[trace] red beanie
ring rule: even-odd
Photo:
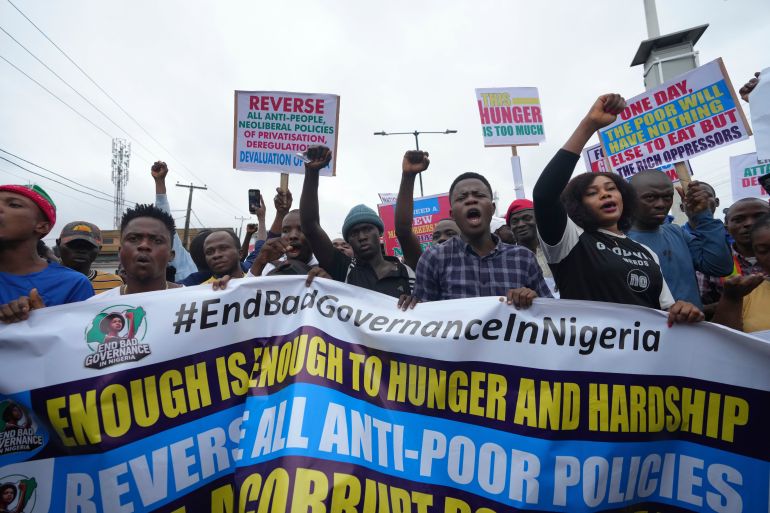
[[[510,217],[516,212],[523,210],[534,209],[534,205],[532,201],[527,199],[515,199],[510,205],[506,213],[506,223],[510,224]]]
[[[53,228],[56,220],[56,207],[53,201],[47,193],[42,188],[37,185],[28,186],[20,185],[1,185],[0,190],[17,194],[24,196],[33,201],[41,210],[50,223]]]

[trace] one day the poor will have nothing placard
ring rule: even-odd
[[[301,155],[309,146],[322,145],[333,149],[333,159],[329,166],[320,171],[320,175],[335,176],[338,133],[339,109],[339,95],[266,91],[235,91],[233,165],[234,169],[249,171],[262,171],[288,173],[304,173],[304,161]]]

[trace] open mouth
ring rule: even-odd
[[[618,211],[618,206],[616,202],[612,201],[608,201],[601,204],[600,209],[603,212],[607,214],[612,214]]]
[[[477,208],[470,208],[466,214],[466,218],[471,226],[478,226],[482,223],[482,218],[481,211]]]

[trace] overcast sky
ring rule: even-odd
[[[397,192],[402,153],[414,146],[410,136],[376,137],[372,132],[457,129],[458,135],[422,135],[420,145],[431,153],[431,167],[424,175],[425,195],[446,192],[454,176],[469,169],[486,175],[501,197],[498,206],[503,212],[514,196],[508,148],[484,148],[473,90],[478,87],[535,86],[540,90],[547,142],[519,150],[528,196],[541,170],[599,94],[616,91],[629,98],[643,92],[642,69],[628,67],[641,41],[647,38],[642,0],[581,2],[461,1],[318,2],[200,1],[63,2],[20,0],[12,1],[156,139],[162,148],[105,96],[5,0],[0,0],[0,25],[120,126],[113,125],[6,35],[0,32],[0,53],[110,135],[94,127],[4,61],[0,60],[0,148],[111,195],[111,137],[123,137],[133,142],[127,200],[152,203],[154,191],[148,168],[156,158],[169,162],[170,200],[178,226],[182,226],[187,190],[172,186],[177,181],[207,185],[210,190],[194,192],[192,226],[240,226],[234,217],[248,215],[246,189],[259,187],[269,199],[268,225],[273,219],[272,199],[279,175],[232,170],[233,89],[334,93],[341,96],[337,177],[321,179],[321,222],[332,237],[337,235],[348,209],[361,201],[375,208],[378,192]],[[765,0],[659,0],[657,7],[663,34],[707,23],[711,25],[697,46],[702,64],[721,56],[737,89],[757,70],[767,67],[767,29],[770,24],[770,3]],[[0,159],[0,183],[37,182],[49,191],[57,203],[59,220],[49,240],[70,220],[89,220],[104,228],[113,228],[113,205],[36,177]],[[751,139],[691,160],[696,178],[713,183],[725,206],[730,203],[728,156],[755,151]],[[298,207],[302,176],[292,176],[290,184]]]

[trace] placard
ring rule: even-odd
[[[537,88],[533,87],[511,87],[507,88],[483,88],[475,90],[485,147],[502,146],[536,145],[545,140],[542,111]]]
[[[766,199],[769,196],[759,182],[759,178],[764,175],[770,174],[770,160],[759,161],[757,158],[757,153],[750,153],[730,157],[730,166],[732,197],[733,202],[746,198],[762,198]]]
[[[748,138],[751,132],[720,58],[671,80],[658,87],[628,100],[627,106],[614,123],[599,131],[600,140],[610,168],[623,176],[630,176],[642,170],[658,168],[664,165],[677,163]]]
[[[329,147],[334,154],[330,165],[320,171],[321,176],[335,176],[337,151],[339,111],[339,95],[265,91],[235,91],[233,165],[234,169],[246,171],[261,171],[303,174],[305,161],[299,154],[304,153],[309,146],[320,145]]]
[[[412,231],[417,237],[423,250],[432,244],[432,236],[436,224],[442,219],[450,217],[450,205],[448,193],[423,197],[414,199]],[[395,233],[395,203],[378,205],[379,215],[385,227],[383,237],[386,254],[390,256],[402,256],[402,251]]]

